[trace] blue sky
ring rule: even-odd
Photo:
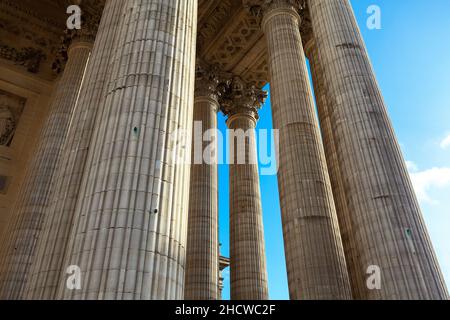
[[[450,0],[351,0],[352,4],[370,55],[373,66],[413,180],[433,243],[447,283],[450,284],[450,33]],[[276,176],[261,176],[261,189],[263,206],[270,295],[270,299],[289,299],[285,263],[277,180]],[[229,231],[228,216],[229,212],[228,169],[226,165],[220,165],[219,173],[220,240],[222,244],[222,254],[229,256]],[[365,26],[369,15],[365,12],[369,6],[375,4],[381,8],[382,30],[370,30]],[[261,112],[259,128],[272,129],[270,98]],[[229,272],[227,272],[224,298],[229,299]],[[221,130],[225,130],[224,118],[221,114],[219,121]]]

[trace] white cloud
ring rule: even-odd
[[[432,199],[429,193],[432,189],[437,188],[445,188],[450,186],[450,168],[443,167],[441,168],[434,168],[427,170],[423,171],[419,171],[416,165],[412,162],[407,162],[407,164],[416,193],[420,201],[432,204],[436,204],[436,201]]]
[[[450,135],[448,135],[441,143],[440,145],[442,149],[446,149],[450,147]]]
[[[410,161],[406,161],[407,167],[409,172],[416,172],[418,171],[418,167],[417,166],[414,162]]]

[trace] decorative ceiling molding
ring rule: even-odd
[[[27,71],[47,80],[54,80],[57,74],[52,70],[61,71],[64,66],[64,56],[71,39],[83,37],[93,40],[104,5],[104,0],[1,0],[0,5],[0,58],[16,65],[24,66]],[[67,7],[72,4],[79,4],[83,11],[83,16],[89,27],[76,32],[67,32],[66,23],[68,16]]]
[[[199,0],[198,44],[198,57],[211,65],[215,65],[223,72],[231,73],[242,78],[246,82],[261,89],[269,80],[269,74],[267,64],[266,43],[257,18],[243,4],[243,0]],[[41,58],[41,65],[39,75],[49,78],[52,73],[53,62],[58,62],[55,69],[61,71],[64,64],[64,58],[61,54],[61,41],[67,18],[66,10],[69,4],[79,4],[84,12],[90,15],[100,15],[103,10],[104,0],[39,0],[39,4],[36,0],[2,0],[0,7],[0,26],[4,26],[0,32],[6,32],[10,34],[2,44],[5,51],[4,55],[17,55],[7,48],[13,48],[18,52],[26,48],[33,48],[41,51],[47,59]],[[67,49],[67,41],[63,41],[63,47]],[[28,21],[27,25],[22,21]]]
[[[42,50],[31,47],[29,47],[18,49],[11,47],[0,42],[0,58],[2,58],[10,61],[17,65],[24,66],[29,72],[34,73],[38,73],[40,68],[41,62],[46,60],[46,56]]]
[[[242,4],[242,0],[232,0],[214,1],[204,0],[199,2],[198,52],[198,56],[210,64],[219,66],[225,72],[230,72],[257,87],[262,87],[268,80],[265,43],[261,29],[257,18],[250,13]],[[256,68],[263,65],[265,67],[257,69]],[[255,46],[259,50],[254,50]]]

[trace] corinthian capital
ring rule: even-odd
[[[296,10],[296,11],[300,11],[301,9],[306,7],[306,0],[243,0],[245,6],[253,15],[262,19],[265,13],[269,10],[277,8],[292,8]]]
[[[195,97],[207,97],[217,100],[220,95],[219,87],[220,81],[220,71],[218,67],[209,65],[203,61],[197,58],[196,68]]]
[[[81,18],[82,23],[81,25],[81,29],[77,30],[76,29],[72,30],[67,30],[66,35],[67,41],[71,43],[75,40],[86,42],[94,42],[97,32],[101,17],[101,12],[97,12],[93,14],[83,11]]]
[[[94,43],[100,21],[100,12],[97,14],[91,14],[86,12],[82,12],[81,20],[82,22],[81,29],[77,30],[78,29],[71,30],[66,28],[63,35],[61,38],[61,47],[60,47],[55,60],[53,64],[53,70],[55,73],[59,73],[63,70],[66,63],[68,59],[68,55],[71,45],[77,42],[90,43]]]
[[[233,77],[223,89],[223,93],[220,99],[220,102],[223,113],[229,117],[237,115],[245,115],[250,116],[257,120],[259,120],[258,111],[264,103],[267,97],[267,92],[248,84],[238,77]]]

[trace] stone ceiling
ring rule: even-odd
[[[253,17],[243,6],[242,0],[199,0],[198,47],[198,57],[211,64],[217,65],[224,71],[239,75],[245,80],[260,87],[264,85],[268,80],[265,43],[257,18]],[[52,57],[56,51],[67,16],[65,12],[68,5],[80,2],[84,9],[93,12],[102,10],[105,0],[0,0],[0,27],[9,26],[9,30],[0,30],[2,40],[9,38],[1,32],[10,32],[8,46],[16,47],[19,51],[27,47],[36,46],[45,56],[43,65],[40,69],[39,75],[49,79],[52,78],[50,67]],[[12,26],[14,20],[25,22]],[[4,45],[0,40],[0,45]]]
[[[46,0],[0,0],[0,57],[4,63],[17,66],[37,75],[46,80],[53,80],[56,76],[52,70],[53,59],[60,45],[60,40],[65,23],[65,16],[61,14],[61,10],[54,1]]]
[[[260,87],[264,85],[268,80],[268,72],[266,56],[265,40],[261,31],[258,20],[254,17],[243,7],[242,0],[223,0],[219,1],[209,0],[200,0],[199,5],[198,42],[198,56],[210,64],[216,64],[223,70],[240,76],[245,80]]]

